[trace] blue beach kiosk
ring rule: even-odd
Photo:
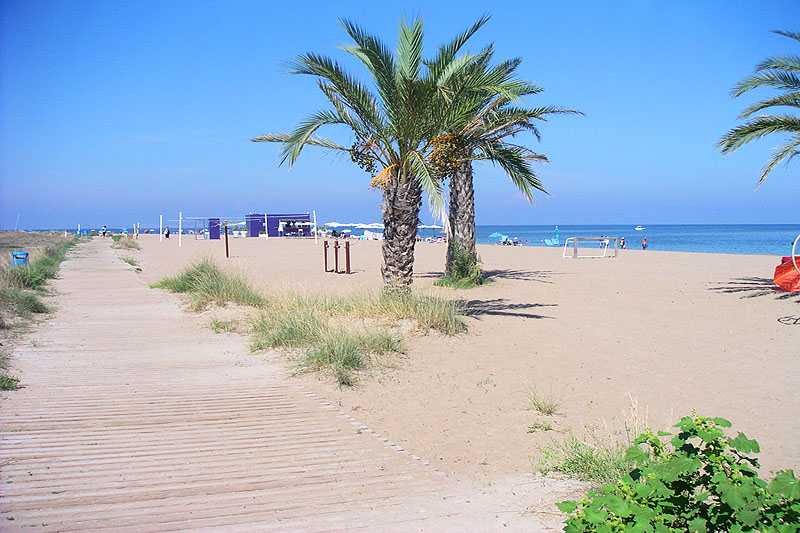
[[[266,214],[267,227],[266,230],[269,237],[289,236],[306,237],[312,236],[312,226],[313,228],[312,218],[310,213],[290,213],[286,214]]]

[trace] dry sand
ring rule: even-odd
[[[420,242],[416,250],[414,290],[431,291],[467,302],[469,333],[456,337],[430,335],[409,340],[406,353],[394,368],[363,378],[358,388],[341,390],[326,377],[292,377],[377,431],[453,476],[494,483],[530,470],[530,456],[537,456],[537,447],[563,435],[555,432],[526,432],[533,423],[548,421],[561,431],[595,425],[620,433],[632,398],[650,426],[663,430],[694,409],[701,415],[728,417],[736,429],[759,441],[764,471],[800,467],[800,394],[800,326],[778,322],[782,316],[800,316],[800,296],[774,292],[770,286],[777,257],[625,250],[615,259],[562,259],[560,248],[479,246],[479,253],[493,283],[471,290],[436,289],[430,283],[442,274],[445,246]],[[380,242],[352,241],[352,275],[323,273],[322,246],[312,240],[237,238],[230,241],[231,258],[226,261],[223,241],[202,241],[186,235],[179,249],[177,236],[159,243],[158,236],[142,235],[140,251],[117,252],[138,259],[142,268],[140,276],[147,284],[174,273],[200,257],[215,257],[229,267],[243,272],[262,289],[307,288],[313,290],[379,289],[380,285]],[[561,400],[561,415],[546,418],[527,408],[526,394],[534,389]],[[279,353],[253,354],[256,358],[280,362]]]

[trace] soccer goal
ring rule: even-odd
[[[599,237],[570,237],[566,238],[562,258],[591,258],[614,257],[618,257],[619,242],[618,237],[601,236]],[[613,255],[610,253],[613,245]]]

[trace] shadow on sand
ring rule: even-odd
[[[500,269],[496,270],[488,270],[484,271],[484,275],[488,280],[503,279],[509,279],[529,281],[534,281],[542,283],[554,283],[548,279],[556,273],[549,271],[535,271],[511,269]],[[432,279],[430,278],[440,279],[444,277],[444,271],[431,271],[427,272],[415,273],[414,277]]]
[[[777,299],[794,301],[800,304],[800,293],[792,293],[783,291],[774,284],[773,280],[769,278],[753,277],[746,277],[744,278],[738,278],[725,282],[721,282],[717,285],[710,288],[710,290],[726,293],[741,293],[741,298],[749,298],[765,296],[773,296]]]
[[[476,299],[463,301],[464,315],[480,319],[481,316],[488,315],[511,316],[516,317],[536,319],[551,319],[552,317],[532,313],[523,311],[535,308],[544,307],[554,307],[558,304],[515,303],[509,303],[506,299],[500,298],[495,299],[481,300]]]

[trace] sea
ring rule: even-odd
[[[562,247],[567,237],[595,237],[606,236],[625,237],[627,249],[642,249],[641,240],[646,237],[649,250],[728,254],[748,254],[789,256],[793,244],[800,234],[800,223],[787,225],[643,225],[644,230],[636,230],[634,225],[558,225],[559,242]],[[499,238],[489,238],[490,234],[499,233],[522,242],[522,246],[545,246],[544,239],[555,239],[557,226],[547,225],[484,225],[476,227],[476,242],[483,244],[497,243]],[[797,253],[800,253],[800,241],[797,246]]]
[[[567,237],[593,237],[608,236],[625,237],[627,249],[641,249],[641,239],[646,236],[649,250],[728,254],[749,254],[787,256],[791,253],[793,243],[800,234],[800,223],[775,225],[686,225],[643,225],[645,229],[636,231],[635,225],[558,225],[558,236],[561,247]],[[556,225],[477,225],[476,230],[476,241],[480,244],[498,244],[500,239],[488,236],[498,233],[520,241],[522,246],[545,246],[544,240],[556,238]],[[442,236],[439,228],[419,228],[419,234],[422,238]],[[357,235],[364,231],[354,227],[341,226],[339,230],[350,229],[352,235]],[[114,232],[120,232],[122,228],[108,228]],[[146,228],[157,234],[159,228]],[[800,241],[796,251],[800,255]]]

